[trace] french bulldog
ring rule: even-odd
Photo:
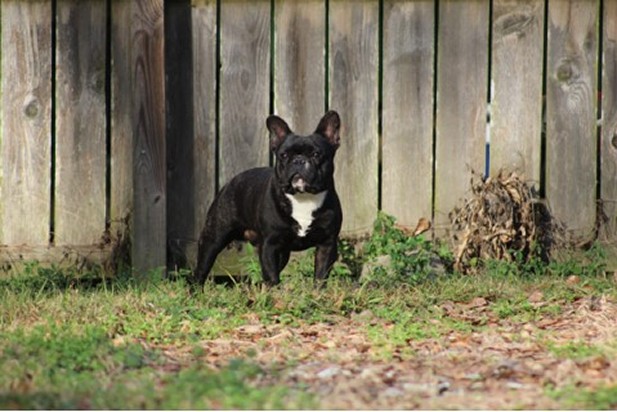
[[[270,136],[270,148],[275,156],[275,166],[249,169],[233,177],[218,193],[208,211],[205,224],[199,239],[197,266],[191,282],[193,288],[202,287],[219,253],[233,240],[247,240],[255,246],[260,262],[264,282],[270,286],[280,283],[280,273],[289,261],[291,251],[301,251],[315,246],[314,277],[316,283],[324,283],[337,256],[337,243],[342,221],[342,212],[334,181],[334,157],[340,142],[340,116],[334,111],[329,111],[321,119],[314,133],[306,136],[294,134],[283,119],[275,115],[268,116],[266,123]]]

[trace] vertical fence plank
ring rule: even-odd
[[[301,134],[311,133],[316,127],[318,122],[324,111],[325,99],[325,2],[317,0],[310,0],[302,2],[290,0],[276,0],[275,7],[275,63],[274,68],[275,82],[274,86],[275,94],[275,112],[286,120],[294,130]]]
[[[343,232],[352,235],[369,231],[376,216],[378,204],[378,57],[379,2],[375,1],[350,1],[330,0],[329,43],[329,94],[330,108],[339,111],[342,123],[341,138],[341,146],[337,154],[335,178],[343,209]]]
[[[217,57],[216,53],[217,13],[217,7],[216,0],[195,0],[193,10],[193,82],[195,89],[193,97],[195,145],[196,200],[201,207],[196,212],[197,230],[195,240],[205,221],[207,209],[214,197],[216,188],[215,176],[216,156],[215,148],[216,140],[216,86]]]
[[[448,224],[448,214],[469,189],[470,169],[481,173],[484,169],[484,154],[486,123],[489,8],[488,2],[481,0],[466,1],[446,0],[439,3],[437,91],[436,145],[435,174],[435,227],[440,233]]]
[[[194,88],[193,99],[193,130],[194,186],[194,200],[196,204],[194,211],[194,220],[195,224],[191,239],[196,240],[205,222],[207,210],[214,197],[216,189],[216,85],[217,60],[216,50],[217,16],[217,2],[213,0],[194,0],[192,9],[193,83]],[[194,262],[196,258],[196,242],[187,243],[189,262]]]
[[[219,179],[219,185],[224,184],[236,174],[250,167],[267,166],[269,162],[268,137],[265,120],[269,111],[270,57],[270,2],[262,0],[254,1],[240,1],[221,2],[221,65],[220,80]]]
[[[57,4],[56,107],[56,176],[55,199],[55,233],[54,240],[55,244],[72,245],[93,244],[100,240],[105,230],[106,132],[105,106],[106,44],[106,3],[96,0],[89,1],[77,0],[59,0]]]
[[[166,44],[183,44],[180,48],[166,48],[167,84],[167,108],[168,207],[167,214],[168,266],[193,266],[196,259],[198,233],[204,225],[207,209],[215,194],[216,100],[216,0],[189,0],[166,3]]]
[[[596,0],[566,0],[549,3],[548,23],[547,100],[546,195],[553,214],[557,219],[565,223],[574,235],[586,238],[593,234],[596,215],[596,101],[598,13],[598,5]]]
[[[0,156],[0,244],[13,245],[27,244],[32,245],[47,245],[49,239],[50,211],[51,129],[51,33],[52,9],[50,1],[18,1],[4,0],[0,3],[2,20],[1,29],[1,55]]]
[[[431,218],[432,204],[433,121],[434,53],[435,41],[434,37],[435,7],[431,1],[408,2],[399,0],[388,0],[384,6],[383,47],[383,115],[382,148],[382,207],[384,211],[395,216],[400,224],[411,226],[417,223],[418,219],[422,217]]]
[[[601,192],[600,197],[603,202],[604,212],[608,219],[603,229],[602,236],[613,242],[617,242],[617,18],[617,1],[605,1],[603,17],[604,21],[603,51],[602,108],[603,125],[602,129],[601,158]]]
[[[111,108],[110,177],[110,230],[113,236],[126,236],[126,226],[133,210],[133,138],[131,88],[131,58],[130,54],[131,26],[131,2],[124,0],[111,0],[111,65]]]
[[[132,264],[138,273],[166,266],[166,165],[165,133],[164,48],[164,6],[162,0],[132,0],[131,29],[131,93],[134,139],[133,176],[134,198],[134,222],[132,244]]]
[[[490,171],[492,175],[502,168],[523,174],[525,178],[535,182],[535,186],[539,189],[541,164],[542,99],[544,0],[523,1],[495,0],[493,13],[492,70],[491,127],[490,158]]]

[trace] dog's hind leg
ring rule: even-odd
[[[235,238],[233,231],[222,233],[215,233],[206,229],[201,234],[198,246],[198,259],[195,271],[190,283],[192,289],[201,288],[205,282],[219,253]]]

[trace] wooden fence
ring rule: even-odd
[[[11,263],[18,259],[54,260],[78,257],[99,260],[109,256],[114,244],[130,235],[134,265],[138,270],[161,266],[178,251],[193,248],[207,208],[217,189],[240,170],[271,163],[264,119],[273,112],[285,117],[296,132],[309,133],[327,108],[337,109],[343,118],[342,141],[337,158],[336,180],[344,211],[344,230],[348,235],[368,232],[379,209],[396,216],[400,224],[412,226],[422,217],[431,218],[438,233],[448,224],[447,214],[469,190],[470,170],[485,171],[487,143],[490,139],[490,173],[502,168],[518,171],[532,181],[557,218],[582,237],[601,235],[615,241],[617,218],[617,2],[609,0],[453,0],[424,1],[380,0],[183,0],[0,0],[1,41],[0,176],[0,261]]]

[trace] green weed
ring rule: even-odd
[[[371,266],[367,278],[360,281],[392,286],[402,284],[415,285],[422,281],[434,278],[438,275],[443,274],[451,267],[452,255],[449,250],[439,243],[435,243],[425,239],[422,235],[416,236],[409,236],[395,226],[395,219],[391,216],[380,212],[375,222],[373,233],[369,239],[364,245],[363,252],[363,264]],[[374,264],[381,259],[385,264]]]

